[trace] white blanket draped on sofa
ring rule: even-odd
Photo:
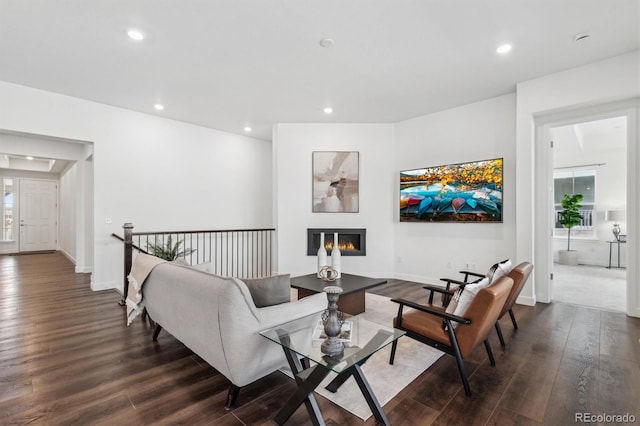
[[[136,257],[133,263],[131,271],[127,278],[129,283],[128,292],[126,301],[127,309],[127,325],[130,325],[133,320],[143,311],[144,306],[142,292],[142,287],[146,279],[155,266],[167,261],[154,256],[139,253]]]

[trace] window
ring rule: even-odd
[[[562,209],[562,201],[564,194],[582,194],[584,198],[581,204],[580,214],[583,216],[582,222],[571,230],[572,236],[581,237],[595,237],[594,223],[595,217],[595,185],[596,175],[595,170],[575,170],[573,171],[554,171],[554,196],[555,224],[554,235],[561,236],[566,235],[566,230],[559,222],[560,217],[559,213]]]
[[[11,241],[14,239],[13,232],[14,197],[13,178],[0,178],[0,184],[2,188],[2,240],[7,241]]]

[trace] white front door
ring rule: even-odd
[[[56,250],[57,218],[57,183],[54,181],[20,179],[20,252],[51,250]]]

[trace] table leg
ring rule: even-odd
[[[609,243],[610,247],[609,252],[609,262],[608,269],[611,269],[611,265],[612,251],[612,244],[614,243],[610,242]]]
[[[354,367],[353,375],[365,399],[371,410],[374,417],[378,423],[387,426],[391,424],[385,415],[379,402],[375,396],[359,365],[355,364]]]
[[[282,425],[288,420],[304,401],[308,412],[313,426],[324,426],[325,424],[321,412],[313,394],[316,388],[328,374],[329,370],[316,364],[308,376],[303,380],[296,375],[296,381],[298,385],[298,389],[287,401],[273,419],[277,424]]]
[[[304,402],[312,423],[315,426],[324,426],[325,423],[318,405],[313,393],[315,389],[329,373],[329,370],[317,365],[311,369],[306,368],[310,360],[306,358],[301,362],[296,353],[288,349],[289,337],[284,333],[279,333],[285,355],[294,376],[298,389],[288,400],[275,416],[274,420],[277,424],[281,425],[285,423],[303,402]],[[309,372],[304,379],[300,373],[304,371]]]
[[[618,241],[617,246],[617,265],[619,269],[620,267],[620,245],[621,245]]]

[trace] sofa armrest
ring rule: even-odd
[[[320,312],[326,309],[328,304],[326,294],[323,292],[291,302],[270,306],[257,309],[260,330],[271,328],[283,323],[315,313]]]

